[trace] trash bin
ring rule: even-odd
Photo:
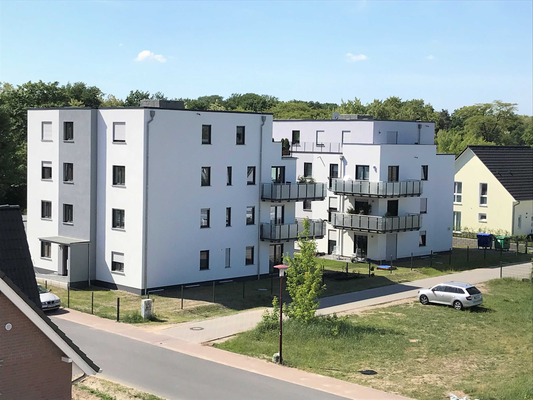
[[[491,249],[492,247],[492,242],[493,238],[492,234],[484,233],[478,233],[477,236],[478,244],[478,248],[486,248]]]
[[[495,249],[498,250],[509,250],[510,248],[510,237],[506,236],[496,236],[494,237],[494,241]]]

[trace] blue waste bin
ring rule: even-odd
[[[493,236],[492,234],[484,233],[478,233],[477,236],[478,244],[478,248],[486,248],[491,249],[492,247],[492,242]]]

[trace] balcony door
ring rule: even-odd
[[[399,202],[398,200],[389,200],[387,203],[387,214],[390,216],[398,216]]]
[[[397,258],[397,234],[395,233],[393,234],[387,234],[386,237],[386,261],[394,260]],[[386,262],[384,263],[387,264]]]
[[[274,166],[272,167],[271,168],[271,175],[272,183],[285,183],[285,167],[283,166]]]
[[[330,164],[329,173],[329,187],[332,187],[332,180],[334,179],[338,179],[339,177],[339,165],[337,164]]]
[[[354,254],[358,257],[366,258],[367,256],[368,242],[368,236],[364,235],[355,235],[354,233]]]
[[[273,224],[280,225],[284,223],[284,206],[282,205],[278,205],[276,206],[271,206],[270,209],[270,222]]]
[[[270,245],[269,263],[270,269],[270,273],[274,272],[273,271],[273,267],[276,265],[282,264],[283,262],[283,244],[274,244]]]

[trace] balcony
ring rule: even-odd
[[[375,216],[337,213],[331,213],[331,223],[335,228],[339,228],[357,231],[376,233],[387,233],[411,231],[420,230],[422,220],[420,214],[412,214],[404,216],[383,217]]]
[[[261,224],[261,234],[260,239],[263,241],[277,242],[297,240],[299,234],[303,234],[304,230],[303,224],[303,220],[300,220],[295,223],[289,224],[279,224],[269,223]],[[309,220],[310,224],[309,228],[310,232],[308,237],[323,238],[325,234],[325,223],[321,220]]]
[[[279,202],[301,201],[308,200],[324,200],[326,196],[326,183],[264,183],[262,187],[261,199],[264,201]]]
[[[386,182],[382,181],[374,182],[359,180],[349,180],[345,181],[340,179],[332,179],[330,190],[336,194],[347,195],[362,197],[385,198],[398,197],[417,197],[421,195],[422,191],[422,182],[417,180],[396,182]]]
[[[343,148],[341,143],[329,142],[325,142],[318,144],[314,142],[299,142],[301,143],[291,144],[289,150],[285,150],[282,154],[284,156],[289,156],[293,153],[313,153],[336,154],[343,154]]]

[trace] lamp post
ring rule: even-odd
[[[289,267],[290,266],[284,265],[277,265],[273,267],[279,270],[280,284],[280,299],[279,303],[280,307],[279,314],[280,318],[279,325],[279,363],[282,364],[282,303],[282,297],[283,279],[285,272]]]

